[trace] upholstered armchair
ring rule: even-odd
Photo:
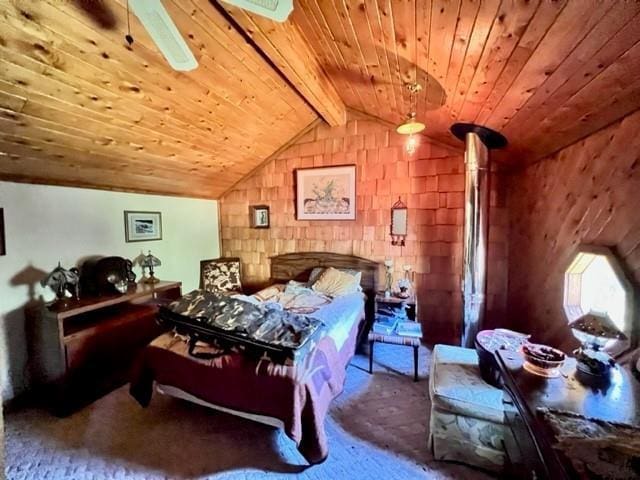
[[[505,463],[504,442],[504,412],[502,400],[502,391],[484,382],[481,377],[477,352],[473,349],[438,344],[434,348],[431,361],[429,391],[431,402],[429,442],[436,460],[453,460],[500,473]]]
[[[242,293],[241,261],[238,257],[229,258],[223,258],[204,260],[200,261],[200,288],[207,291],[222,293]]]

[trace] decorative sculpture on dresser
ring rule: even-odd
[[[66,293],[78,300],[79,298],[79,272],[77,268],[66,269],[61,266],[60,261],[57,267],[40,281],[42,287],[50,287],[56,294],[57,299],[54,305],[59,306],[63,306],[67,304],[68,300]]]

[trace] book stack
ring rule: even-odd
[[[421,324],[419,322],[409,321],[398,322],[396,329],[396,333],[401,336],[406,336],[410,337],[421,338],[422,334]]]
[[[398,319],[394,316],[382,315],[378,314],[376,317],[376,321],[373,323],[372,330],[376,333],[385,335],[389,335],[393,333],[398,323]]]

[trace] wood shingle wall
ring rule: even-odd
[[[402,265],[406,263],[413,265],[419,294],[419,316],[424,325],[428,341],[455,341],[459,332],[461,304],[460,297],[460,275],[461,271],[464,173],[463,151],[431,143],[424,137],[418,151],[411,158],[404,150],[405,137],[399,136],[387,126],[369,119],[351,118],[346,126],[331,128],[325,125],[318,126],[274,159],[240,182],[221,198],[221,231],[223,256],[240,256],[243,262],[245,281],[255,284],[264,284],[269,279],[269,258],[274,255],[297,251],[327,251],[357,255],[380,262],[387,258],[394,258],[396,267],[396,279],[400,277]],[[343,164],[357,164],[357,219],[353,221],[296,221],[295,216],[294,170],[300,168]],[[492,242],[489,290],[490,294],[489,306],[492,318],[503,319],[506,301],[506,245],[507,221],[504,192],[496,187],[492,193]],[[399,197],[409,206],[409,234],[404,248],[392,246],[389,238],[390,208]],[[271,229],[252,229],[249,225],[249,205],[268,204],[271,210]]]

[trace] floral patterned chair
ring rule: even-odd
[[[478,365],[478,357],[475,350],[445,345],[435,345],[430,369],[429,392],[431,400],[430,429],[429,441],[435,459],[456,461],[498,472],[502,470],[505,460],[503,443],[504,435],[502,396],[502,391],[482,381]]]
[[[239,258],[230,258],[203,260],[200,263],[200,288],[207,291],[215,292],[242,293],[241,270],[241,263]]]

